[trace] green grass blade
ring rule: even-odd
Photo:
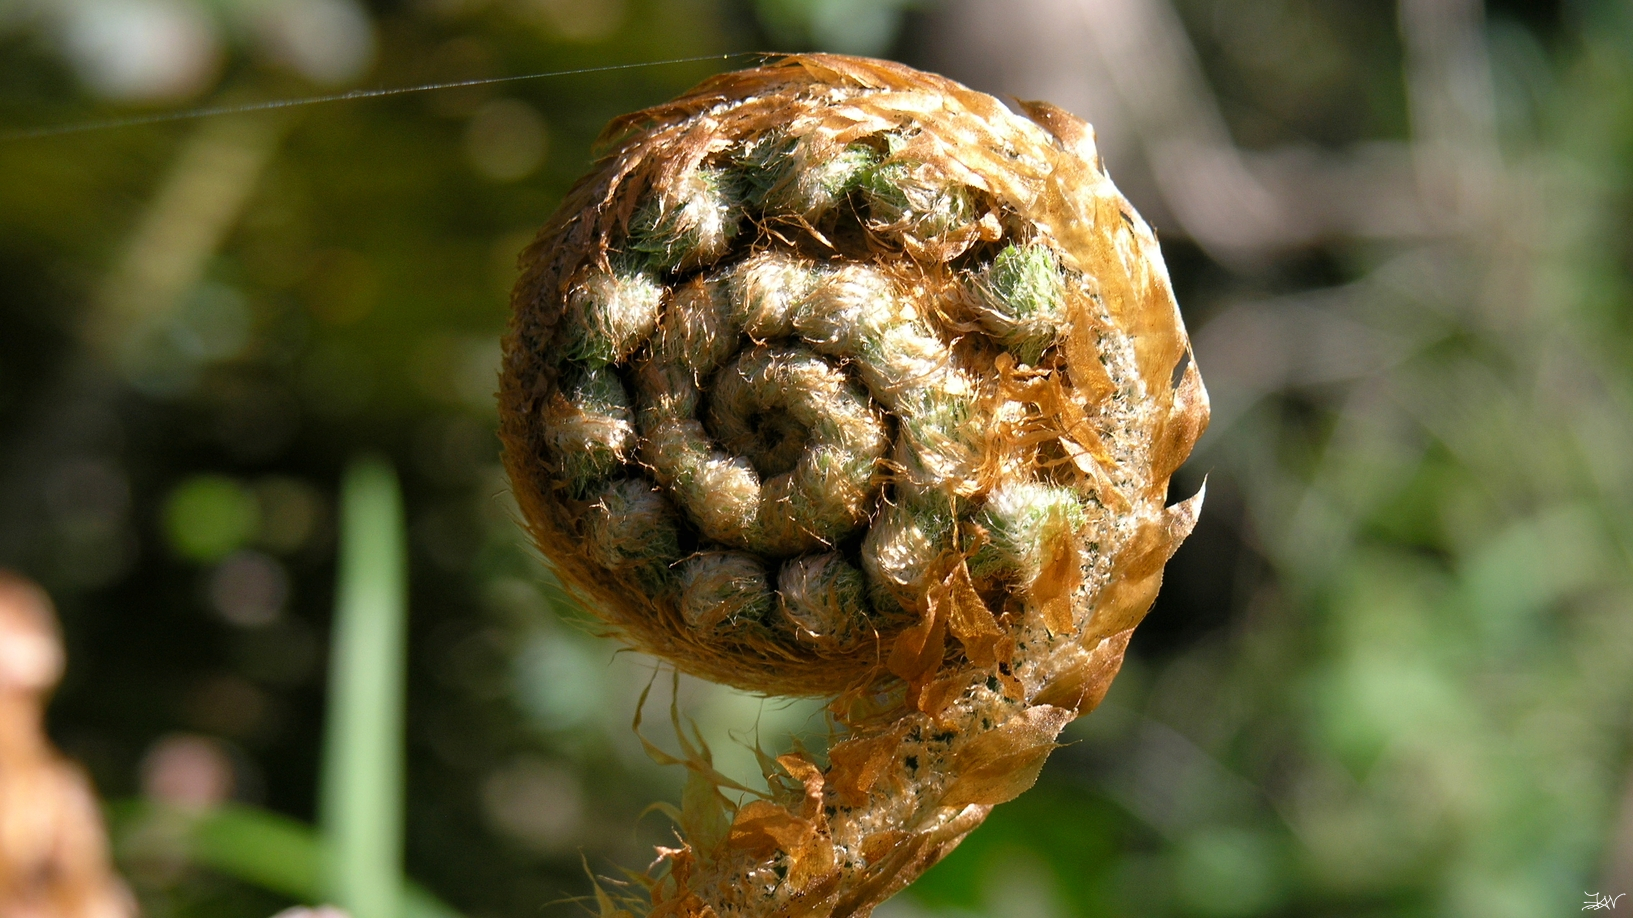
[[[406,568],[403,512],[395,473],[384,460],[367,459],[354,462],[346,472],[341,495],[338,593],[331,652],[329,692],[320,802],[320,825],[329,850],[326,884],[330,899],[358,918],[402,918],[401,875],[403,780],[403,705],[406,646]]]
[[[180,822],[188,826],[186,854],[190,862],[238,880],[310,905],[327,901],[326,852],[323,840],[313,828],[295,819],[253,806],[229,803],[202,814],[176,811],[144,801],[123,801],[109,805],[109,820],[117,836],[153,822]],[[402,887],[401,918],[460,918],[458,912],[418,885],[404,879]]]
[[[324,853],[321,841],[311,827],[289,817],[252,807],[229,805],[213,811],[195,823],[190,839],[189,853],[193,862],[268,890],[299,900],[310,902],[321,901],[323,858]]]

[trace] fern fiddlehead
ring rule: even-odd
[[[1168,480],[1206,425],[1207,401],[1153,236],[1103,173],[1087,124],[1040,102],[1015,115],[989,96],[894,63],[805,54],[710,80],[670,103],[617,120],[607,129],[611,152],[572,192],[524,255],[500,387],[505,460],[530,532],[565,582],[628,643],[702,677],[770,695],[831,696],[836,738],[825,757],[793,752],[768,769],[769,794],[737,807],[715,792],[686,815],[687,843],[663,854],[668,871],[652,881],[650,914],[683,916],[863,916],[953,847],[997,805],[1030,786],[1063,725],[1098,704],[1175,548],[1192,526],[1202,497],[1165,507]]]

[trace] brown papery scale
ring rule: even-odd
[[[990,96],[890,61],[802,54],[707,80],[677,100],[615,120],[604,135],[610,153],[578,184],[522,256],[500,392],[505,459],[526,524],[563,583],[623,641],[697,676],[770,696],[828,696],[834,735],[825,756],[796,752],[766,763],[768,789],[731,804],[703,749],[683,747],[691,781],[681,816],[684,845],[663,850],[647,904],[601,899],[604,916],[863,916],[954,848],[993,808],[1031,786],[1063,726],[1100,702],[1174,550],[1194,525],[1202,494],[1167,508],[1168,481],[1206,425],[1208,405],[1154,235],[1107,178],[1087,123],[1046,103],[1023,103],[1018,115]]]

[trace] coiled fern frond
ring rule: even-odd
[[[837,737],[824,759],[796,752],[768,767],[769,795],[735,808],[717,791],[689,796],[684,847],[663,852],[670,869],[650,889],[654,916],[863,916],[957,844],[993,807],[1029,788],[1063,725],[1099,703],[1159,585],[1163,566],[1194,523],[1202,495],[1166,508],[1168,481],[1206,425],[1207,402],[1153,234],[1106,177],[1087,124],[1042,102],[1013,113],[992,97],[894,63],[829,55],[802,55],[710,79],[675,101],[616,120],[605,134],[611,152],[577,185],[523,256],[500,388],[505,460],[531,534],[568,586],[626,642],[691,674],[767,695],[831,696]],[[697,777],[719,783],[705,762],[690,762]]]

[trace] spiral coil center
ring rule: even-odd
[[[709,398],[709,416],[724,442],[722,449],[693,415],[701,399],[686,374],[673,372],[673,366],[653,365],[640,375],[643,456],[660,484],[674,493],[694,524],[709,539],[772,557],[786,557],[833,545],[866,522],[877,487],[877,464],[889,445],[882,420],[872,411],[867,394],[821,357],[806,348],[757,346],[740,353],[715,375]],[[809,432],[803,443],[784,434],[778,445],[784,462],[793,447],[802,447],[788,470],[763,478],[749,458],[758,451],[759,432],[747,425],[748,416],[769,410],[784,412],[788,426]]]

